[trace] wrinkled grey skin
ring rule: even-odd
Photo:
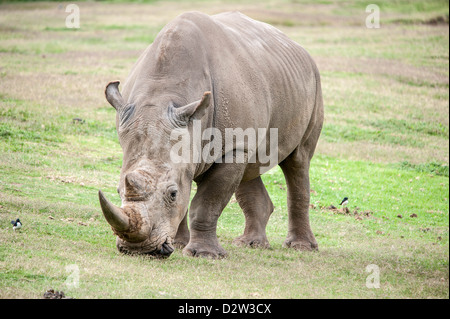
[[[169,140],[172,130],[177,129],[192,133],[194,120],[201,120],[202,128],[215,127],[225,136],[224,128],[268,128],[278,128],[278,162],[285,176],[287,184],[289,224],[285,246],[301,250],[316,250],[318,246],[310,226],[308,209],[310,200],[309,167],[323,123],[323,106],[319,72],[313,60],[305,50],[274,27],[251,19],[237,12],[209,16],[198,12],[189,12],[179,16],[163,28],[153,43],[142,54],[133,68],[123,87],[122,93],[118,91],[119,82],[111,82],[106,89],[106,98],[117,111],[116,126],[124,156],[118,191],[122,200],[121,208],[112,205],[99,191],[100,205],[117,238],[117,246],[120,252],[148,254],[168,257],[176,247],[184,247],[183,254],[192,256],[222,257],[226,255],[216,236],[217,221],[234,192],[245,215],[244,234],[235,239],[234,244],[256,247],[269,247],[265,228],[273,209],[273,205],[260,177],[262,165],[257,158],[256,163],[236,163],[200,163],[174,164],[169,157],[171,147],[178,141]],[[197,190],[189,209],[189,229],[187,223],[187,214],[192,181],[196,182]]]

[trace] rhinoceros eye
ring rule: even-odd
[[[174,202],[176,200],[178,192],[177,188],[174,186],[172,186],[167,189],[167,198],[169,202]]]

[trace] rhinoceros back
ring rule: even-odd
[[[138,100],[139,95],[144,99],[159,97],[159,101],[151,103],[165,107],[170,103],[183,105],[199,99],[205,91],[211,91],[214,103],[202,121],[204,127],[215,127],[223,132],[227,128],[278,128],[279,149],[279,160],[284,159],[298,146],[311,124],[318,98],[322,99],[320,91],[320,80],[316,65],[305,49],[274,27],[268,24],[254,20],[238,12],[228,12],[211,16],[197,12],[188,12],[177,17],[163,28],[153,43],[142,55],[131,72],[123,91],[126,99]]]

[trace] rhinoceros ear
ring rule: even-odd
[[[118,88],[120,81],[113,81],[109,83],[108,84],[105,89],[105,94],[106,98],[111,105],[117,110],[118,110],[125,104],[124,100],[119,91]]]
[[[172,108],[172,116],[176,123],[185,126],[191,119],[195,119],[200,120],[205,114],[207,109],[210,104],[211,96],[211,91],[206,91],[203,96],[202,99],[184,106],[176,108]]]

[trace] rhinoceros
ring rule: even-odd
[[[118,190],[122,203],[121,208],[112,204],[99,189],[99,197],[101,208],[116,237],[116,246],[120,252],[134,254],[148,254],[159,257],[169,257],[175,248],[182,249],[183,255],[219,258],[228,255],[218,240],[216,232],[218,218],[234,194],[245,216],[245,227],[242,235],[232,242],[238,246],[269,247],[265,227],[274,208],[260,175],[277,164],[281,167],[287,186],[288,231],[284,246],[300,250],[318,250],[318,245],[310,226],[309,217],[310,189],[309,168],[322,128],[324,115],[320,76],[317,66],[307,51],[276,28],[268,24],[254,20],[238,12],[226,12],[211,16],[198,12],[188,12],[180,15],[166,25],[138,59],[127,78],[120,94],[118,81],[109,82],[105,90],[106,99],[116,110],[116,127],[123,152],[123,159]],[[173,132],[189,136],[190,143],[200,142],[207,154],[212,143],[193,131],[196,124],[204,133],[209,127],[225,136],[227,129],[253,130],[264,137],[252,149],[247,142],[236,147],[236,138],[226,141],[217,139],[213,158],[177,162],[173,160],[173,147],[181,141],[173,138]],[[276,161],[269,163],[261,161],[261,156],[255,155],[260,148],[276,154]],[[275,146],[269,142],[273,128],[277,134],[277,142]],[[240,160],[223,160],[227,154],[236,159],[238,149],[241,155]],[[190,199],[193,180],[197,186],[195,195]]]

